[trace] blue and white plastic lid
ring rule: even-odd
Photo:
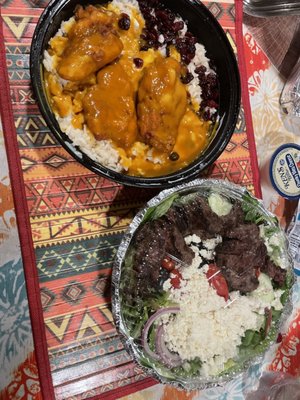
[[[285,198],[291,200],[296,200],[300,198],[300,146],[294,143],[289,143],[281,146],[276,150],[272,156],[270,163],[270,178],[273,186],[278,193]]]

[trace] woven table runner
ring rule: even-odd
[[[145,375],[131,359],[123,347],[114,326],[111,312],[110,283],[112,264],[117,248],[128,225],[139,208],[155,195],[157,191],[124,187],[94,174],[75,161],[57,142],[41,116],[30,87],[29,58],[31,40],[37,21],[47,2],[34,0],[2,0],[1,19],[3,33],[1,54],[2,64],[6,63],[8,75],[1,82],[1,113],[13,186],[31,315],[32,326],[35,343],[35,352],[39,370],[41,387],[44,399],[75,400],[91,398],[115,399],[157,383]],[[213,165],[200,176],[225,179],[244,186],[260,197],[259,181],[242,46],[242,1],[205,2],[223,27],[238,57],[242,81],[243,102],[235,131],[225,151]]]

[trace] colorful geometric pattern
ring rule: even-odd
[[[31,232],[35,249],[36,262],[39,274],[40,291],[51,370],[56,399],[82,399],[105,393],[115,399],[128,390],[134,391],[154,383],[132,361],[123,347],[113,325],[110,301],[110,276],[114,256],[123,234],[136,211],[157,192],[123,187],[94,174],[73,160],[57,142],[43,121],[32,94],[28,69],[30,44],[34,28],[46,2],[13,0],[7,0],[2,10],[4,34],[13,111],[31,226]],[[244,112],[242,107],[235,133],[223,154],[202,176],[226,179],[240,184],[254,192],[254,186]],[[234,26],[235,10],[233,1],[206,3],[213,14],[219,19],[235,51],[235,30]]]

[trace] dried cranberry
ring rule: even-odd
[[[158,40],[158,36],[159,36],[157,31],[155,30],[151,30],[153,31],[149,31],[147,35],[148,40],[150,40],[154,42]]]
[[[203,87],[202,85],[202,98],[205,100],[209,100],[211,97],[211,91],[209,86],[208,85],[204,85]]]
[[[194,78],[193,74],[189,72],[188,72],[183,76],[181,78],[181,82],[185,84],[187,84],[191,82]]]
[[[133,61],[137,69],[138,68],[142,68],[144,62],[143,59],[139,58],[134,58]]]
[[[176,41],[176,47],[179,52],[180,50],[185,48],[186,47],[185,42],[186,41],[182,38],[177,38]]]
[[[179,154],[177,152],[173,152],[169,155],[169,159],[172,161],[177,161],[179,158]]]
[[[169,32],[170,28],[166,23],[158,23],[157,25],[159,32],[162,32],[160,33],[165,34]]]
[[[154,28],[157,23],[156,19],[152,15],[148,15],[150,16],[147,16],[146,22],[145,24],[146,28],[150,30]]]
[[[212,108],[217,108],[218,106],[218,104],[213,100],[208,100],[207,103],[207,107]]]
[[[189,43],[194,44],[198,43],[197,42],[197,38],[189,32],[186,32],[185,35],[185,37]]]
[[[129,15],[122,13],[120,19],[118,21],[118,25],[120,29],[125,30],[129,30],[131,22],[130,19]]]
[[[187,48],[190,55],[194,56],[193,57],[195,56],[196,48],[194,44],[189,44]]]
[[[164,35],[164,42],[168,44],[173,44],[175,41],[175,37],[174,33],[170,32],[168,32],[168,33]]]
[[[184,24],[183,21],[178,21],[174,23],[173,26],[173,31],[176,32],[177,32],[183,29],[184,28]]]
[[[210,73],[206,76],[206,80],[210,85],[215,86],[216,86],[217,82],[216,75],[214,73]]]
[[[168,15],[168,19],[170,22],[174,22],[175,18],[176,18],[174,14],[171,12],[170,11]]]
[[[201,86],[202,87],[205,83],[206,82],[205,79],[205,75],[199,75],[199,82]]]
[[[166,10],[156,9],[155,12],[156,17],[163,21],[169,20],[168,19],[168,12]]]
[[[181,56],[181,58],[182,62],[186,64],[187,66],[190,63],[194,56],[195,55],[190,54],[187,52],[180,52]]]
[[[207,70],[205,66],[202,65],[195,68],[195,73],[199,75],[204,75]]]

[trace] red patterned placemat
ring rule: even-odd
[[[15,172],[15,192],[19,193],[20,205],[18,214],[25,215],[25,221],[30,221],[30,228],[24,223],[21,234],[23,238],[22,247],[31,257],[26,264],[27,280],[41,381],[45,399],[51,399],[51,384],[48,367],[49,358],[55,399],[82,399],[102,394],[101,398],[116,398],[154,383],[131,360],[121,343],[113,325],[110,304],[110,281],[112,262],[118,245],[126,228],[136,212],[155,192],[121,186],[92,173],[76,162],[58,144],[43,121],[31,92],[29,70],[29,54],[31,39],[37,19],[46,3],[27,0],[7,0],[2,10],[5,49],[13,114],[2,114],[5,120],[15,124],[16,136],[12,126],[5,133],[7,139],[11,170]],[[243,104],[234,135],[223,154],[203,175],[232,181],[241,184],[260,196],[255,150],[247,92],[246,82],[242,79],[243,93]],[[242,46],[241,32],[242,2],[232,3],[220,2],[206,3],[209,9],[221,23],[233,47]],[[239,52],[239,63],[243,77],[243,53]],[[47,345],[47,350],[42,339],[44,329]],[[1,98],[5,106],[9,108],[8,99]],[[33,247],[36,262],[32,256]]]
[[[44,392],[50,392],[49,400],[51,399],[52,387],[51,375],[48,360],[47,344],[43,329],[43,317],[39,292],[39,284],[32,239],[30,231],[30,225],[21,164],[18,152],[18,144],[16,139],[16,135],[9,88],[9,78],[7,74],[6,65],[5,47],[3,37],[3,21],[0,13],[0,73],[1,77],[0,82],[0,107],[1,119],[5,141],[7,158],[10,169],[10,175],[14,200],[14,206],[17,218],[17,224],[27,290],[27,295],[29,300],[32,331],[36,348],[40,350],[34,354],[28,354],[27,358],[18,368],[14,375],[13,380],[6,389],[0,393],[0,399],[13,399],[18,398],[22,395],[25,399],[28,395],[34,400],[41,399],[40,387],[38,380],[43,382],[43,386]],[[37,368],[37,362],[39,365],[39,372]]]

